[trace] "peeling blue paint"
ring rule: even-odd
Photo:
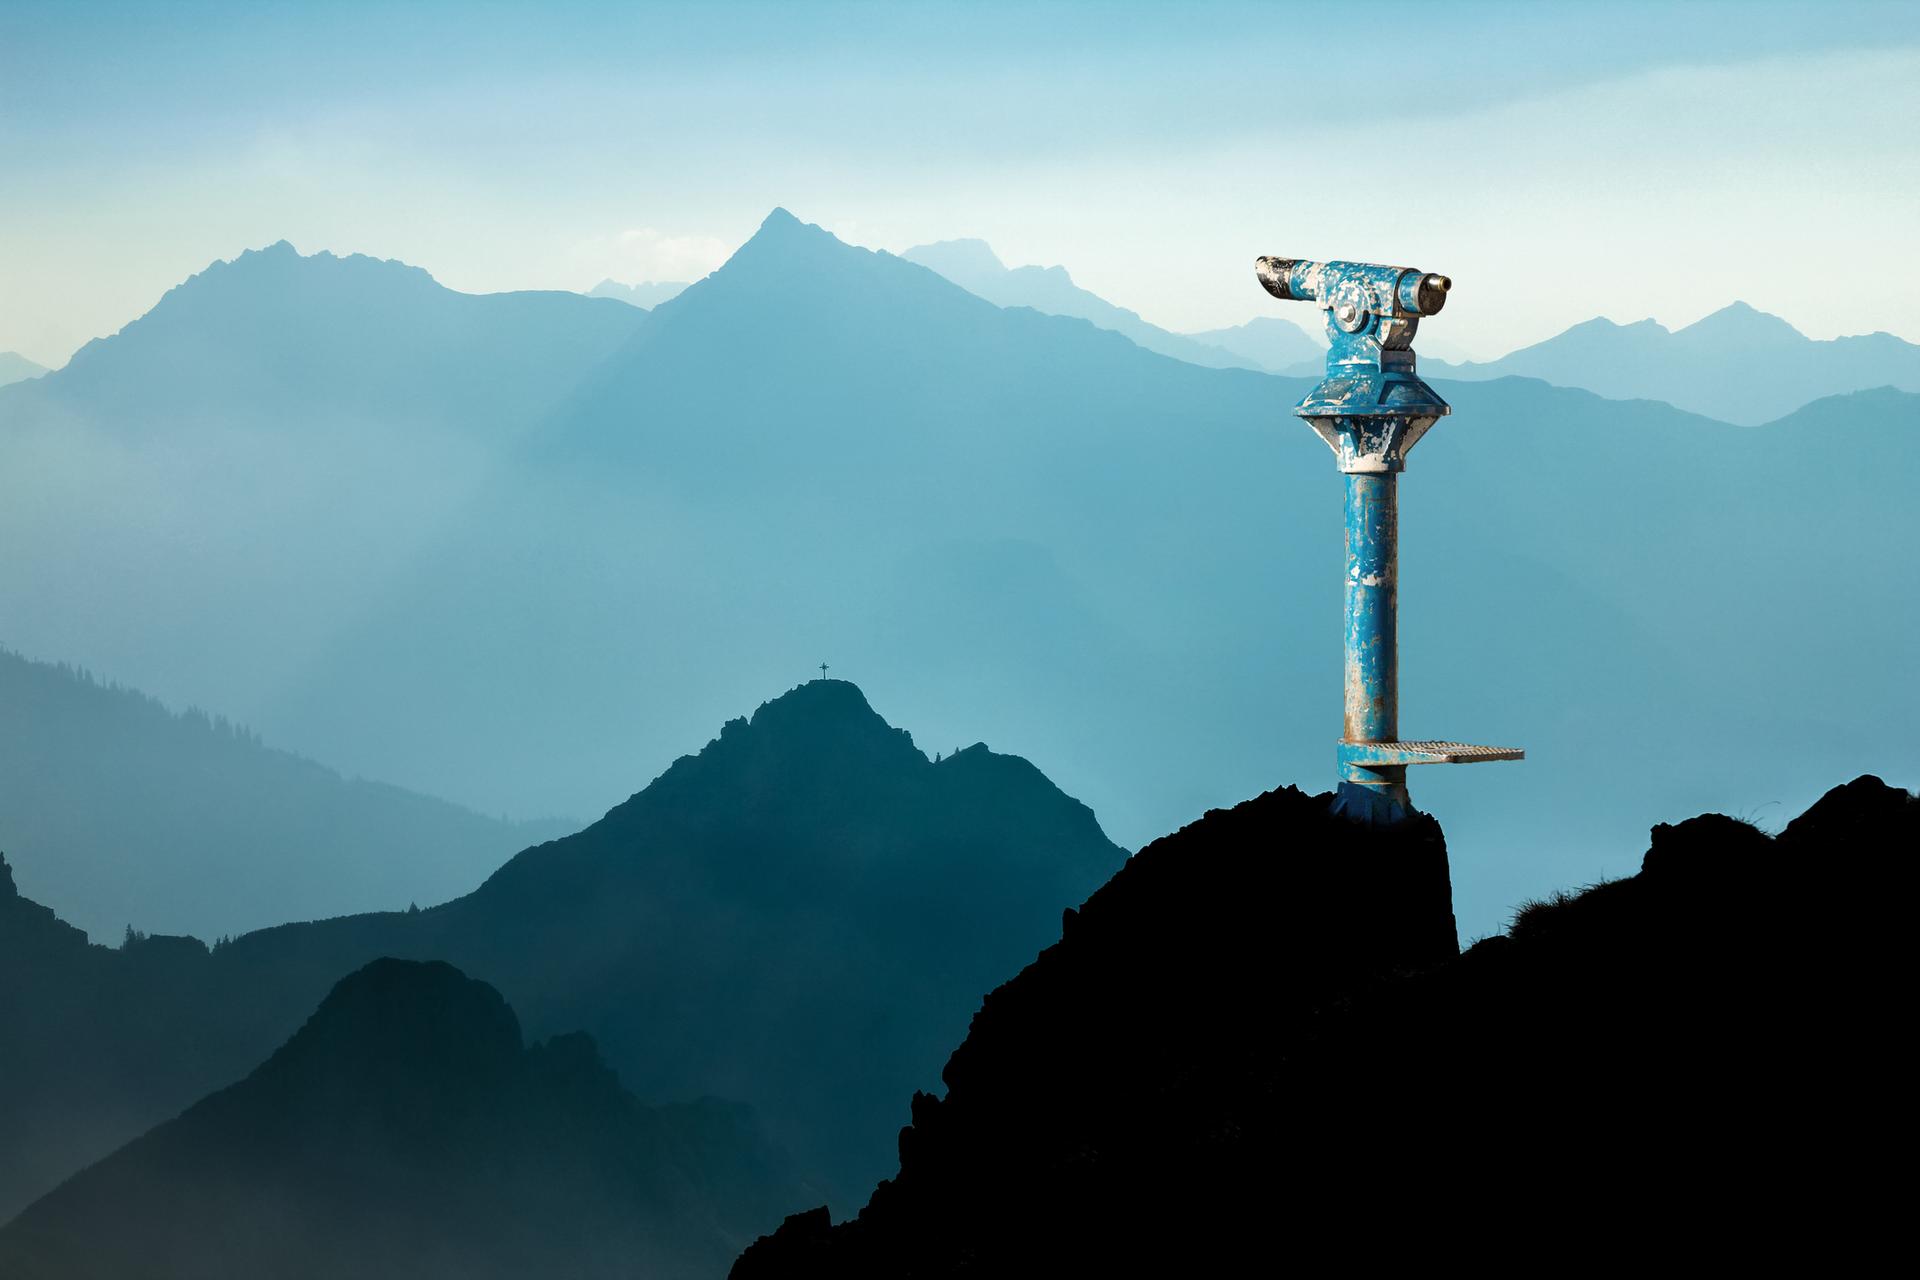
[[[1261,257],[1256,263],[1256,277],[1273,297],[1314,302],[1325,311],[1329,343],[1325,377],[1294,409],[1331,448],[1346,482],[1346,531],[1344,729],[1337,755],[1341,780],[1335,809],[1374,822],[1397,820],[1412,809],[1405,782],[1408,765],[1522,759],[1522,750],[1440,741],[1400,742],[1397,721],[1397,479],[1409,450],[1451,407],[1418,377],[1412,345],[1421,318],[1439,313],[1452,285],[1446,277],[1402,267]]]

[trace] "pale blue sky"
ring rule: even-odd
[[[858,243],[896,251],[931,239],[982,235],[1011,263],[1063,263],[1082,284],[1171,328],[1198,330],[1275,312],[1250,278],[1256,253],[1387,259],[1451,274],[1458,284],[1446,316],[1423,331],[1422,349],[1492,356],[1596,314],[1684,325],[1738,296],[1822,337],[1882,328],[1920,340],[1909,297],[1920,285],[1909,244],[1920,221],[1920,5],[1898,3],[949,5],[803,4],[651,5],[47,4],[0,1],[0,347],[56,364],[88,338],[116,329],[207,262],[272,242],[405,259],[458,289],[585,288],[601,278],[684,278],[714,267],[777,204]]]

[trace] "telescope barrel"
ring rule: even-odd
[[[1313,269],[1319,264],[1303,261],[1263,255],[1256,261],[1256,273],[1260,283],[1275,297],[1284,300],[1320,301],[1321,272]]]
[[[1331,294],[1339,289],[1346,296],[1366,299],[1361,309],[1382,315],[1432,316],[1443,308],[1451,283],[1447,277],[1414,269],[1376,264],[1342,262],[1320,263],[1265,255],[1256,260],[1256,276],[1263,287],[1276,298],[1329,304]]]

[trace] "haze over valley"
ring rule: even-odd
[[[1541,1271],[1709,1255],[1727,1270],[1868,1273],[1905,1245],[1901,1185],[1879,1170],[1914,1138],[1899,1034],[1918,985],[1905,922],[1920,862],[1919,332],[1906,280],[1919,187],[1920,7],[1897,0],[1671,0],[1334,4],[811,0],[276,5],[9,0],[0,19],[0,1280],[871,1280],[1429,1271],[1475,1248]]]
[[[726,716],[825,657],[937,743],[987,740],[1039,761],[1128,848],[1279,777],[1321,777],[1337,733],[1338,484],[1323,446],[1288,412],[1304,380],[1172,359],[1085,319],[996,306],[915,263],[855,248],[779,210],[723,268],[651,310],[564,293],[462,296],[403,264],[270,247],[211,267],[52,375],[0,389],[6,641],[29,658],[78,663],[178,707],[201,706],[331,767],[513,819],[598,815]],[[1914,689],[1820,657],[1837,610],[1888,634],[1911,634],[1916,604],[1851,547],[1911,540],[1911,452],[1899,444],[1914,393],[1855,387],[1807,342],[1807,362],[1770,361],[1818,398],[1756,428],[1520,378],[1438,383],[1456,410],[1415,455],[1403,488],[1403,685],[1408,729],[1527,746],[1526,775],[1423,778],[1423,796],[1476,857],[1456,882],[1463,928],[1485,934],[1525,895],[1609,874],[1608,855],[1654,812],[1801,806],[1839,773],[1913,766]],[[269,922],[257,914],[146,919],[74,899],[89,925],[234,932]],[[25,883],[39,886],[49,852],[14,838],[7,849]],[[1863,478],[1829,442],[1839,432],[1886,463]],[[1668,727],[1685,728],[1679,758],[1651,757],[1637,745]],[[1577,833],[1546,854],[1532,834],[1551,816]],[[407,899],[363,893],[342,906],[405,906]],[[1845,492],[1850,523],[1828,517]]]

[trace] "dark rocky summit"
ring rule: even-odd
[[[518,1020],[497,991],[444,964],[379,960],[340,981],[301,1030],[255,1071],[70,1180],[0,1230],[0,1274],[20,1280],[102,1277],[516,1277],[717,1276],[759,1222],[805,1191],[743,1107],[710,1100],[664,1107],[644,1107],[625,1091],[587,1036],[575,1033],[524,1046]]]
[[[1867,1251],[1902,1219],[1878,1159],[1901,1158],[1912,1138],[1906,1023],[1914,985],[1909,921],[1920,816],[1914,797],[1867,776],[1830,793],[1775,837],[1721,815],[1656,827],[1640,873],[1522,908],[1509,933],[1455,953],[1441,833],[1429,820],[1381,832],[1332,819],[1325,799],[1283,789],[1204,819],[1146,849],[1065,922],[1062,940],[988,998],[946,1070],[946,1097],[916,1096],[898,1171],[853,1221],[832,1226],[824,1210],[796,1215],[738,1260],[734,1279],[1042,1275],[1239,1275],[1522,1256],[1547,1242],[1562,1260],[1626,1253],[1645,1263],[1818,1249],[1831,1265]]]

